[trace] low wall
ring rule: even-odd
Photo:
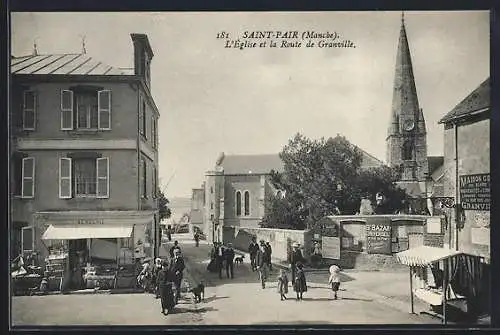
[[[253,237],[256,237],[257,241],[263,240],[270,243],[272,250],[272,257],[283,261],[287,261],[287,256],[294,242],[300,243],[303,255],[309,258],[312,240],[312,234],[310,231],[278,229],[262,228],[251,228],[241,227],[225,226],[223,229],[223,244],[233,243],[233,247],[243,251],[247,251]]]

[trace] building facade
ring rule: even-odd
[[[276,188],[270,180],[270,171],[283,172],[284,165],[278,154],[248,155],[227,155],[221,154],[213,170],[206,172],[205,193],[204,231],[209,241],[222,241],[223,235],[223,227],[234,227],[259,228],[263,218],[266,214],[266,201],[271,196],[286,196],[283,191]],[[361,150],[363,155],[362,167],[366,168],[380,166],[384,163],[371,155]]]
[[[10,254],[12,258],[22,254],[35,254],[35,259],[41,266],[54,245],[65,244],[71,257],[72,247],[92,244],[102,251],[102,257],[124,262],[147,255],[157,255],[159,244],[159,231],[157,201],[158,159],[158,142],[157,127],[160,114],[151,95],[150,65],[153,55],[147,36],[143,34],[131,34],[134,56],[134,69],[130,72],[105,65],[84,53],[76,54],[40,55],[35,51],[33,55],[11,58],[10,151],[9,177],[10,181],[10,225],[11,243]],[[113,245],[115,253],[98,246]]]
[[[448,209],[448,219],[450,226],[447,238],[447,243],[451,248],[482,256],[489,264],[490,254],[490,120],[491,115],[490,94],[490,82],[489,77],[452,110],[441,119],[440,123],[444,125],[444,194],[447,198],[452,199],[456,210]]]

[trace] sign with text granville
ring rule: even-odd
[[[366,224],[366,230],[367,252],[370,254],[391,254],[391,222],[389,221],[386,222],[380,221],[375,224]]]
[[[490,174],[485,174],[463,175],[459,177],[460,186],[459,191],[462,206],[464,210],[473,210],[490,211]]]

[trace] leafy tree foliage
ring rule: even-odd
[[[400,208],[405,195],[404,191],[396,187],[395,182],[398,178],[398,171],[386,166],[367,169],[361,169],[363,155],[360,149],[353,145],[342,136],[327,139],[311,140],[300,134],[296,134],[283,149],[280,156],[284,164],[284,171],[280,173],[271,171],[271,182],[276,188],[285,192],[286,196],[281,198],[272,196],[267,202],[266,214],[262,226],[269,227],[304,229],[326,215],[338,214],[339,209],[341,214],[355,214],[359,209],[361,197],[368,197],[375,202],[375,193],[380,192],[386,196],[382,206],[378,206],[379,212],[391,212]]]
[[[158,190],[159,194],[158,204],[159,206],[159,219],[160,221],[164,219],[170,218],[171,214],[171,209],[168,207],[169,201],[161,190]]]

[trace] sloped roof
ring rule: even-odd
[[[442,167],[444,163],[444,157],[442,156],[428,156],[428,167],[429,175],[433,175],[436,171]]]
[[[446,123],[458,118],[465,117],[475,112],[488,109],[491,105],[490,100],[490,79],[489,77],[482,83],[471,93],[456,106],[439,121],[439,123]]]
[[[48,54],[44,55],[32,55],[20,57],[11,57],[11,74],[34,75],[95,75],[133,75],[133,70],[119,69],[105,64],[86,54]]]
[[[358,147],[357,147],[361,152],[363,156],[362,155],[362,159],[361,168],[367,169],[368,168],[378,167],[384,165],[384,163],[380,160],[374,156],[368,153],[362,149]]]

